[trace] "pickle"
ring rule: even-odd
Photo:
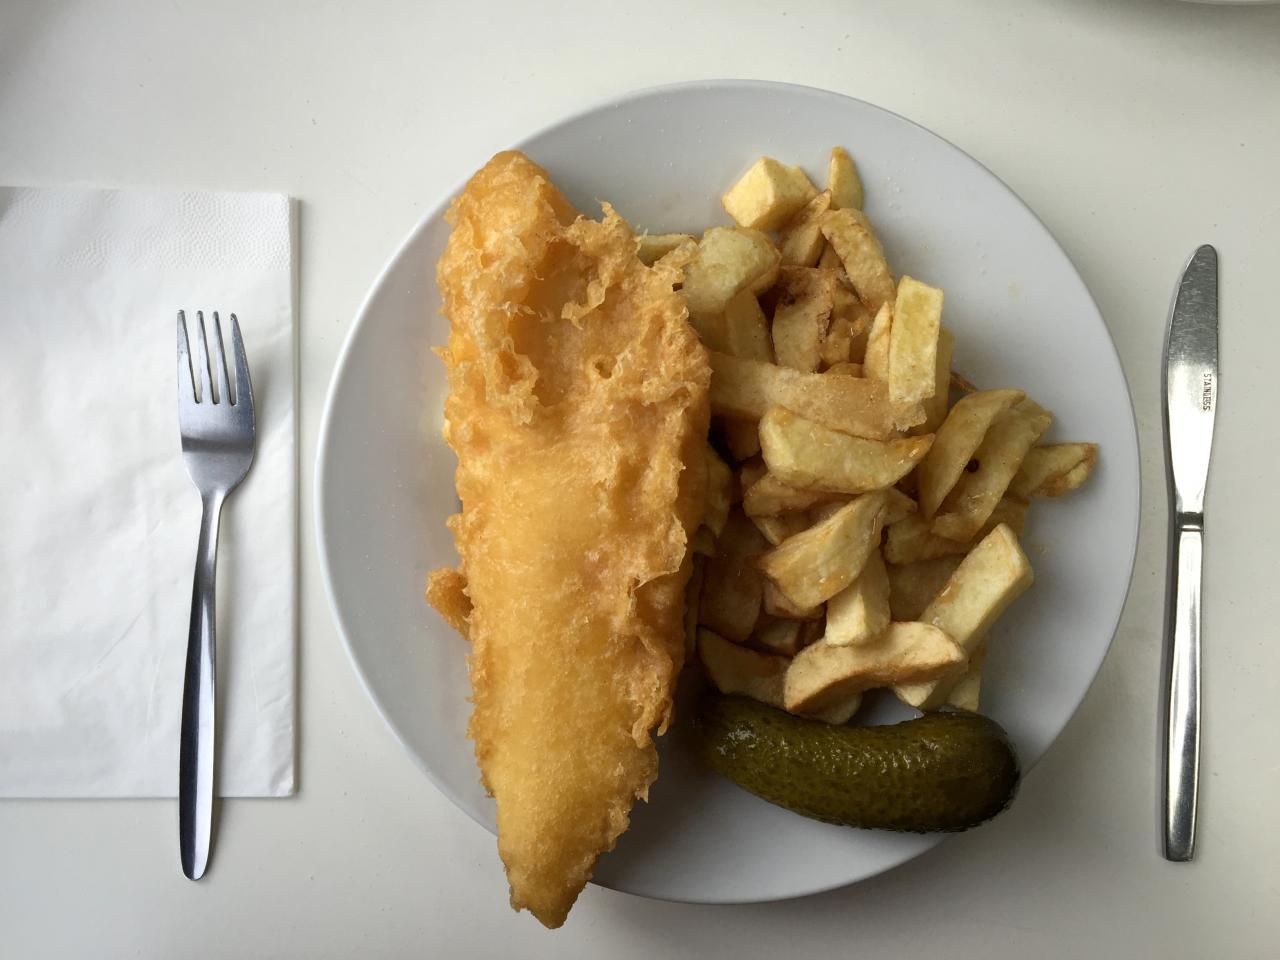
[[[713,769],[755,795],[807,817],[831,823],[869,829],[916,832],[962,831],[990,819],[1010,805],[1019,781],[1019,763],[1005,731],[992,719],[966,711],[931,713],[899,724],[872,727],[838,726],[797,717],[742,697],[709,694],[701,701],[695,722],[695,739],[702,757]]]

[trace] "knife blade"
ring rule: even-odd
[[[1218,260],[1215,248],[1204,244],[1192,255],[1179,282],[1170,317],[1164,353],[1164,432],[1171,515],[1165,620],[1164,857],[1172,861],[1189,861],[1194,855],[1200,751],[1201,594],[1205,498],[1218,394]]]
[[[1214,425],[1218,379],[1218,262],[1216,249],[1204,244],[1192,256],[1181,278],[1171,313],[1165,348],[1165,412],[1167,452],[1175,513],[1202,514]]]

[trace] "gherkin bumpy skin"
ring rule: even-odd
[[[714,770],[761,798],[810,818],[841,825],[906,832],[958,832],[980,824],[1004,810],[1011,802],[1019,781],[1019,764],[1005,731],[991,719],[969,712],[932,713],[895,725],[872,727],[835,726],[797,717],[745,698],[708,694],[701,702],[696,722],[696,741],[703,758]]]

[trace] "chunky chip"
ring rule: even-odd
[[[893,320],[893,304],[887,303],[880,307],[868,331],[863,360],[864,377],[887,384],[889,375],[889,357]]]
[[[815,506],[808,511],[809,525],[816,525],[828,519],[840,510],[851,498],[846,497],[842,500],[822,503]],[[889,522],[886,518],[885,525]]]
[[[699,658],[711,683],[722,693],[746,696],[779,709],[783,709],[785,677],[790,660],[785,657],[767,654],[734,643],[705,628],[698,631],[697,646]]]
[[[779,247],[783,265],[811,267],[816,265],[827,243],[821,232],[821,217],[830,209],[832,200],[830,191],[824,191],[815,196],[782,227],[779,237]]]
[[[848,501],[849,495],[824,490],[800,489],[789,485],[773,474],[766,473],[743,492],[743,509],[750,516],[756,517],[773,516],[806,510],[824,503]]]
[[[897,426],[904,430],[922,423],[926,417],[924,402],[934,395],[936,388],[937,353],[943,298],[943,291],[904,275],[898,282],[888,353],[888,388]]]
[[[925,418],[924,422],[913,427],[911,432],[917,434],[936,433],[947,416],[950,390],[950,371],[954,347],[954,337],[948,330],[940,327],[935,360],[935,378],[934,393],[922,402]]]
[[[802,489],[815,489],[848,494],[857,494],[892,486],[908,473],[925,455],[933,441],[932,435],[886,441],[869,440],[833,430],[781,407],[774,407],[761,419],[759,431],[763,457],[771,474],[786,484]]]
[[[859,576],[847,587],[828,601],[826,626],[823,641],[832,645],[864,644],[875,640],[889,625],[891,618],[889,597],[890,589],[886,568],[879,551],[873,551],[868,557]]]
[[[901,519],[918,511],[918,507],[914,499],[900,489],[891,487],[881,491],[885,496],[884,525],[889,525],[895,523]]]
[[[825,605],[801,606],[792,603],[786,596],[772,581],[764,579],[763,606],[765,613],[775,617],[813,622],[821,622],[825,614]]]
[[[735,642],[743,642],[751,635],[761,611],[763,584],[756,567],[757,558],[769,548],[754,525],[737,509],[730,512],[723,534],[716,543],[716,553],[706,563],[700,607],[700,624]]]
[[[729,299],[725,306],[724,315],[725,340],[726,352],[739,357],[771,363],[774,358],[768,320],[760,306],[757,296],[750,290],[744,289]]]
[[[898,684],[939,683],[958,676],[967,663],[967,654],[944,630],[926,623],[891,623],[875,640],[861,644],[832,645],[822,640],[802,650],[791,660],[785,674],[783,700],[786,710],[799,713],[821,711],[846,698],[870,689]]]
[[[889,599],[891,619],[895,621],[919,621],[923,612],[941,591],[963,559],[963,554],[954,554],[934,559],[903,564],[886,564],[889,587]]]
[[[690,320],[708,348],[716,350],[725,350],[724,311],[730,299],[744,289],[759,293],[769,288],[777,278],[780,261],[780,256],[767,235],[756,230],[738,228],[712,227],[705,232],[695,255],[685,268],[682,292],[688,307]]]
[[[773,407],[782,406],[826,426],[869,439],[885,439],[893,429],[885,384],[862,379],[801,372],[778,366],[735,357],[713,351],[710,355],[712,372],[711,402],[713,413],[723,416],[759,420]]]
[[[822,359],[822,349],[831,319],[836,278],[835,272],[804,267],[784,267],[779,274],[778,295],[772,327],[773,345],[778,364],[807,373],[816,371]]]
[[[842,506],[830,517],[790,538],[758,558],[757,567],[773,581],[792,604],[801,609],[815,607],[841,591],[858,576],[871,552],[878,549],[889,497],[884,490],[865,494]]]
[[[828,191],[831,197],[831,205],[837,209],[851,208],[862,210],[864,197],[863,186],[857,168],[849,152],[844,147],[834,147],[831,152],[828,168]]]
[[[884,552],[886,558],[890,563],[903,564],[955,554],[966,554],[975,541],[979,540],[1001,523],[1007,524],[1019,537],[1023,534],[1028,502],[1012,497],[1005,497],[1000,500],[978,533],[970,541],[958,541],[932,533],[932,523],[919,514],[912,514],[888,526]]]
[[[652,265],[665,256],[686,244],[697,244],[693,235],[676,233],[654,235],[643,234],[636,237],[637,243],[637,255],[644,265]]]
[[[848,331],[848,341],[847,350],[840,342],[828,348],[824,344],[824,362],[830,364],[847,361],[863,363],[869,333],[874,316],[856,295],[847,282],[842,272],[833,297],[832,325],[829,329],[829,337],[832,330]],[[826,359],[828,351],[832,358]]]
[[[820,347],[820,367],[825,370],[835,366],[847,364],[852,342],[854,331],[851,321],[845,318],[837,318],[833,313]]]
[[[969,394],[956,403],[939,428],[932,447],[922,460],[916,472],[919,505],[922,516],[931,519],[970,463],[994,421],[1025,396],[1020,390],[991,390]]]
[[[957,708],[974,712],[978,711],[983,665],[987,648],[985,642],[980,642],[969,658],[968,667],[955,683],[946,701],[947,705]]]
[[[825,369],[853,362],[856,353],[856,362],[860,365],[865,353],[867,336],[872,322],[872,316],[841,279],[836,285],[833,296],[833,308],[831,320],[822,347],[822,362]]]
[[[857,295],[873,311],[878,311],[882,305],[894,299],[896,286],[879,240],[866,217],[857,209],[846,208],[830,211],[822,216],[821,231],[838,256]]]
[[[1026,454],[1049,427],[1052,419],[1050,414],[1028,399],[1023,399],[996,418],[972,458],[977,467],[965,471],[945,499],[934,518],[932,528],[935,534],[964,542],[975,536],[985,523],[1007,490]]]
[[[752,516],[751,520],[771,546],[775,546],[805,529],[809,526],[808,517],[803,513],[793,512],[777,515]]]
[[[844,725],[856,714],[862,703],[862,694],[855,693],[833,702],[824,709],[814,712],[802,712],[800,715],[836,726]]]
[[[1025,498],[1034,496],[1057,497],[1077,488],[1089,477],[1096,463],[1099,445],[1092,443],[1060,443],[1033,447],[1023,460],[1009,488],[1011,494]]]
[[[938,595],[921,614],[921,620],[945,631],[967,654],[973,651],[998,617],[1034,580],[1033,572],[1012,531],[1002,524],[991,532],[962,561]],[[954,684],[935,680],[922,683],[913,682],[896,684],[893,691],[904,703],[922,710],[935,710],[944,703]]]
[[[801,648],[803,622],[798,620],[780,619],[765,614],[759,622],[749,641],[752,646],[770,654],[789,657],[794,656]]]
[[[766,231],[777,230],[819,192],[800,167],[781,163],[771,157],[761,157],[721,198],[724,209],[740,226]]]

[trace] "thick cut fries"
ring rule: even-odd
[[[793,512],[777,515],[752,516],[751,519],[770,545],[775,546],[805,529],[809,526],[809,519],[803,512]]]
[[[935,360],[935,380],[934,393],[923,402],[925,421],[912,428],[911,432],[918,434],[937,432],[947,415],[948,410],[950,386],[950,370],[954,346],[954,337],[948,330],[940,327]]]
[[[907,474],[925,455],[933,441],[932,435],[886,441],[869,440],[830,429],[781,407],[775,407],[760,421],[760,438],[763,456],[771,474],[787,484],[803,489],[810,488],[848,494],[857,494],[891,486]]]
[[[766,615],[761,619],[749,640],[750,645],[764,652],[787,657],[794,656],[802,647],[802,621],[776,618]]]
[[[934,559],[898,565],[886,564],[889,586],[889,598],[891,619],[898,622],[919,620],[926,607],[936,598],[964,558],[960,553]]]
[[[786,670],[783,693],[785,709],[799,713],[820,711],[852,695],[890,683],[941,684],[949,678],[957,678],[967,663],[967,653],[942,629],[924,622],[893,623],[870,643],[851,645],[834,645],[821,641],[806,648],[795,656]]]
[[[829,190],[814,196],[780,231],[779,247],[783,265],[811,267],[816,265],[827,243],[821,232],[821,218],[831,206],[832,196]]]
[[[765,473],[743,493],[743,508],[748,515],[755,517],[776,516],[806,510],[824,503],[848,501],[849,496],[836,492],[817,489],[799,489],[786,483],[772,473]]]
[[[834,292],[837,284],[835,272],[804,267],[784,267],[781,272],[778,284],[779,295],[775,310],[772,329],[774,348],[778,364],[807,373],[817,371],[822,358],[822,349],[832,315]]]
[[[745,693],[805,716],[843,724],[858,709],[864,689],[890,686],[904,702],[930,710],[946,705],[976,710],[988,634],[995,619],[1033,580],[1020,545],[1030,499],[1060,496],[1086,481],[1097,460],[1096,444],[1064,443],[1037,446],[1052,417],[1017,389],[980,390],[951,368],[956,337],[941,325],[944,291],[907,276],[895,278],[876,232],[862,210],[863,186],[850,153],[835,147],[821,193],[800,169],[763,157],[722,199],[739,227],[709,229],[698,242],[680,233],[638,239],[642,258],[683,274],[691,320],[712,352],[711,402],[717,449],[732,455],[737,484],[725,482],[728,469],[715,455],[708,457],[706,516],[691,538],[698,565],[690,592],[707,628],[702,659],[720,688]]]
[[[1002,414],[1025,397],[1019,390],[991,390],[969,394],[956,403],[939,428],[933,445],[916,470],[921,515],[931,520],[944,499],[962,475],[994,421]]]
[[[861,496],[841,507],[830,517],[785,541],[760,557],[757,562],[759,569],[775,583],[790,602],[801,609],[815,607],[841,591],[858,576],[871,552],[878,549],[889,500],[887,491],[876,491]]]
[[[938,595],[921,614],[921,621],[939,627],[968,653],[975,649],[994,621],[1016,597],[1029,588],[1034,579],[1032,570],[1012,531],[1003,525],[996,528],[962,561]],[[941,680],[895,684],[894,691],[903,702],[922,710],[935,710],[945,702],[953,684]]]
[[[712,380],[711,399],[713,414],[757,421],[772,407],[782,406],[832,428],[871,439],[885,439],[893,432],[893,426],[885,384],[858,378],[808,374],[770,364],[735,357],[711,351]]]
[[[982,675],[982,669],[986,651],[986,645],[983,641],[972,653],[966,670],[955,683],[946,701],[948,706],[975,712],[979,709],[979,699]]]
[[[970,541],[958,541],[932,533],[931,523],[917,513],[906,517],[888,527],[884,553],[889,563],[903,564],[932,559],[946,555],[967,553],[975,543],[1001,523],[1006,523],[1019,537],[1023,534],[1028,503],[1013,497],[1005,497],[999,501],[979,532]]]
[[[823,642],[836,646],[867,643],[876,639],[889,625],[891,618],[889,593],[890,589],[886,568],[879,551],[873,551],[869,556],[859,576],[847,587],[828,601],[826,630],[823,636]]]
[[[889,356],[893,319],[893,307],[891,303],[886,303],[879,308],[868,330],[863,359],[864,377],[887,384],[889,375]]]
[[[1098,446],[1093,443],[1062,443],[1034,447],[1028,452],[1009,487],[1010,494],[1025,498],[1034,496],[1057,497],[1077,488],[1088,478],[1097,460]]]
[[[724,309],[724,319],[726,351],[732,355],[768,363],[773,362],[773,353],[768,321],[755,294],[749,290],[742,290],[729,299]]]
[[[698,630],[697,646],[699,657],[712,684],[722,693],[743,695],[778,708],[782,708],[785,677],[790,661],[787,657],[762,653],[731,642],[706,628]]]
[[[722,196],[722,204],[727,213],[742,226],[758,230],[774,230],[781,226],[816,194],[817,190],[800,167],[781,163],[773,158],[762,157]]]
[[[1007,490],[1026,454],[1050,425],[1052,416],[1029,399],[1024,399],[997,417],[972,457],[976,467],[965,471],[945,499],[933,521],[933,533],[959,541],[971,539],[983,526]]]
[[[898,282],[888,354],[888,381],[889,395],[897,426],[904,430],[924,422],[926,415],[924,404],[935,393],[938,342],[943,301],[942,291],[904,275]]]
[[[757,528],[738,510],[730,512],[723,534],[716,543],[716,554],[708,559],[705,570],[700,607],[700,623],[730,640],[745,641],[754,628],[761,609],[763,584],[755,566],[756,560],[768,547]]]
[[[845,208],[830,211],[823,216],[821,227],[824,236],[835,250],[856,293],[871,310],[876,311],[885,303],[894,300],[896,286],[879,240],[866,217],[858,209]]]
[[[828,168],[828,191],[831,197],[831,205],[837,209],[850,208],[861,209],[863,205],[863,186],[854,160],[844,147],[834,147],[831,152]]]
[[[737,228],[714,227],[706,230],[693,258],[685,268],[682,292],[688,307],[690,320],[709,349],[726,349],[723,312],[729,300],[743,289],[758,293],[770,288],[777,277],[781,257],[767,235],[756,230]]]

